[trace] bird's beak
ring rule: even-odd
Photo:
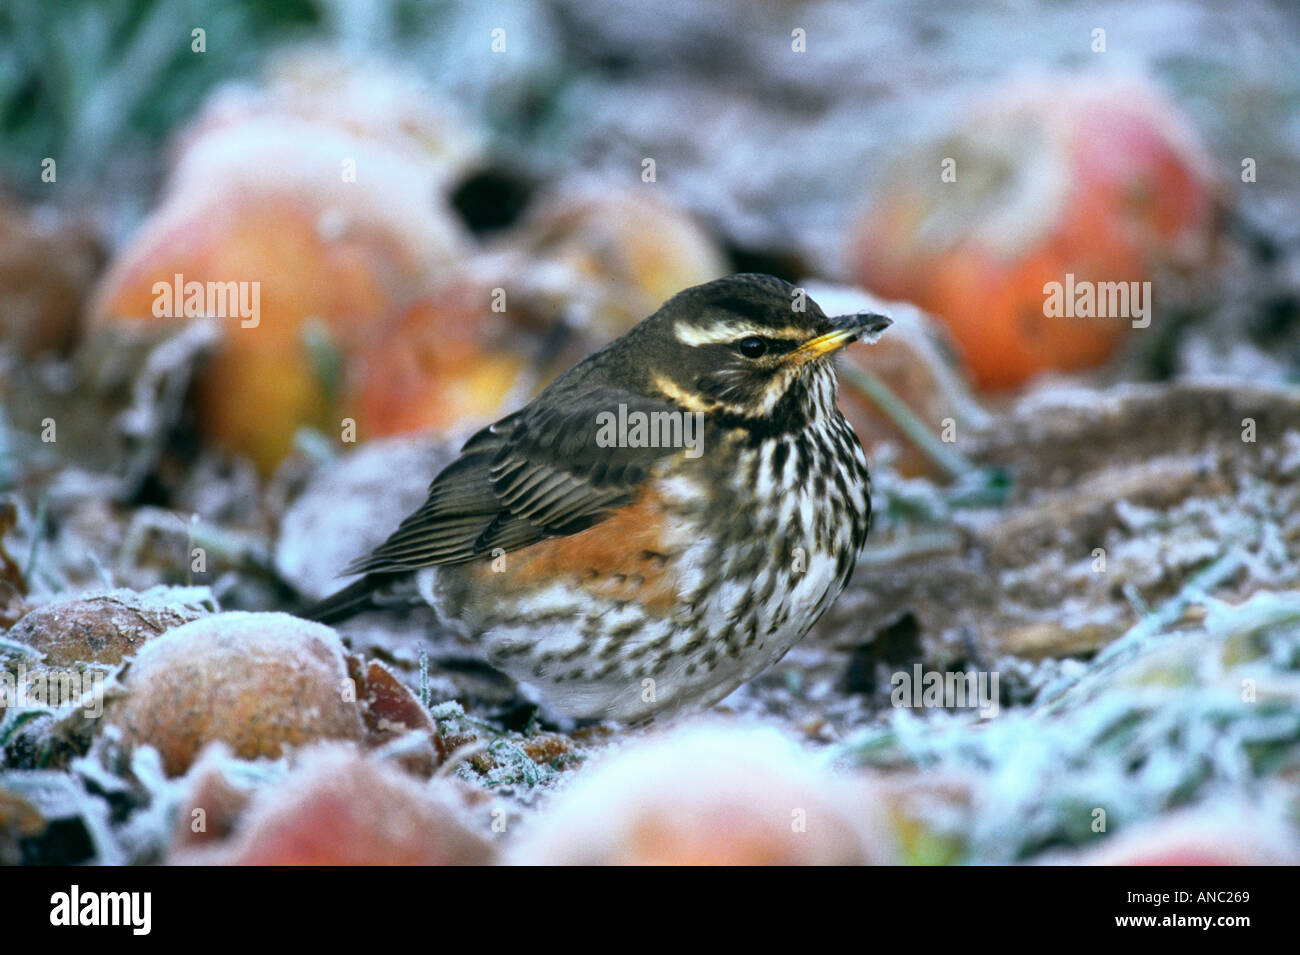
[[[872,344],[876,341],[881,333],[892,324],[892,319],[880,314],[870,313],[859,313],[832,319],[833,329],[804,343],[794,350],[792,354],[805,361],[831,353],[859,339]]]

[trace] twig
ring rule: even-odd
[[[49,496],[47,491],[41,495],[39,500],[32,533],[32,539],[27,562],[23,572],[24,585],[30,592],[32,581],[32,575],[35,569],[39,548],[39,544],[47,518]]]
[[[950,477],[958,479],[973,476],[978,472],[978,468],[934,435],[914,411],[903,401],[874,373],[852,366],[844,365],[839,368],[839,374],[851,385],[871,401],[902,432],[905,437]]]

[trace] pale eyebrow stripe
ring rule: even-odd
[[[680,321],[674,324],[674,334],[678,341],[688,345],[723,344],[733,342],[747,336],[751,336],[802,341],[810,336],[807,331],[790,326],[774,329],[765,327],[761,328],[744,323],[726,322],[704,328]]]

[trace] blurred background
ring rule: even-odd
[[[7,193],[1,266],[5,340],[25,357],[68,351],[104,326],[151,322],[154,281],[180,273],[188,280],[261,282],[262,328],[233,338],[198,388],[202,434],[253,459],[265,476],[282,460],[298,427],[355,418],[361,436],[478,423],[534,390],[550,372],[630,325],[679,288],[734,270],[853,284],[889,299],[907,299],[940,318],[963,375],[989,394],[1020,387],[1046,372],[1109,368],[1114,379],[1209,371],[1295,381],[1299,17],[1286,2],[1127,5],[721,2],[705,6],[583,2],[464,4],[421,0],[344,3],[69,2],[52,11],[33,0],[14,0],[0,15],[0,182]],[[1153,281],[1157,323],[1141,335],[1123,335],[1121,323],[1044,318],[1042,284],[1070,275],[1092,281]]]
[[[877,521],[853,584],[805,643],[726,703],[834,752],[843,764],[919,773],[897,793],[908,861],[1011,860],[1086,844],[1098,784],[1130,822],[1225,798],[1232,825],[1300,764],[1300,7],[1287,0],[1055,3],[550,0],[545,2],[130,0],[6,0],[0,16],[0,616],[12,654],[83,626],[100,635],[68,659],[112,673],[138,636],[113,615],[128,605],[169,627],[220,609],[286,610],[336,589],[338,570],[395,526],[463,437],[524,402],[557,373],[624,331],[679,289],[734,271],[768,271],[803,286],[830,313],[886,309],[897,323],[876,347],[850,349],[841,368],[841,403],[871,456]],[[511,744],[458,772],[467,780],[527,800],[600,741],[557,733],[541,748],[520,750],[516,689],[436,642],[421,619],[356,623],[348,647],[385,664],[433,710],[442,738]],[[998,670],[1005,713],[992,731],[890,708],[890,674],[919,660],[932,668]],[[66,765],[69,743],[0,720],[9,765]],[[1050,307],[1052,283],[1071,289],[1121,282],[1132,295],[1117,315]],[[1268,712],[1234,701],[1242,667],[1274,693]],[[1212,823],[1209,852],[1274,840]],[[162,848],[113,849],[117,835],[96,833],[97,858],[156,859]],[[1284,829],[1296,806],[1283,798],[1256,816]],[[1173,656],[1150,656],[1160,636],[1193,633]],[[67,849],[28,841],[25,858],[65,859]],[[116,595],[107,603],[66,601],[88,587]],[[166,764],[169,776],[188,771],[192,752]]]

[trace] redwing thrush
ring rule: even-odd
[[[635,721],[661,710],[711,705],[782,657],[840,594],[852,572],[870,520],[868,473],[861,444],[837,408],[833,353],[861,336],[875,337],[891,320],[871,313],[831,319],[799,290],[772,276],[744,273],[686,289],[618,339],[565,372],[523,408],[475,434],[430,486],[427,500],[384,543],[345,571],[366,576],[308,611],[306,616],[332,623],[415,587],[451,629],[478,642],[492,665],[535,688],[544,703],[567,716]]]

